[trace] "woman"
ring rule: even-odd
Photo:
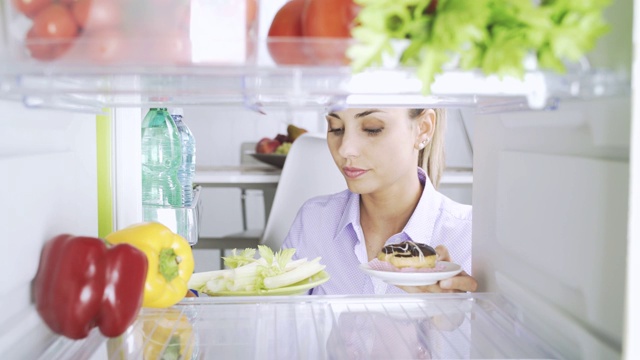
[[[349,189],[336,194],[311,198],[301,207],[282,247],[296,249],[295,258],[313,258],[321,256],[331,280],[311,290],[310,294],[376,294],[410,292],[440,292],[475,291],[478,282],[469,275],[471,264],[471,207],[454,202],[436,191],[444,165],[444,149],[445,111],[438,109],[381,108],[377,109],[348,109],[327,114],[328,129],[327,140],[333,159],[345,178]],[[408,240],[424,243],[436,248],[439,260],[452,261],[461,265],[464,271],[457,276],[429,286],[395,288],[358,270],[359,265],[374,259],[384,246]]]

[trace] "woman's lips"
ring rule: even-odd
[[[345,167],[344,166],[343,171],[346,177],[353,179],[357,178],[366,173],[368,170],[350,167]]]

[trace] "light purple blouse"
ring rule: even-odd
[[[299,211],[283,244],[283,248],[296,248],[294,259],[305,258],[312,259],[321,256],[320,263],[327,265],[325,270],[331,276],[330,280],[311,290],[310,294],[320,295],[327,294],[381,294],[404,293],[401,289],[365,274],[359,269],[359,265],[368,261],[363,232],[360,222],[360,214],[359,195],[346,190],[335,194],[316,197],[305,202]],[[426,180],[424,169],[418,168],[418,176],[424,188],[417,207],[402,232],[394,235],[386,241],[387,245],[409,240],[427,244],[433,247],[442,244],[448,248],[452,262],[459,264],[467,273],[471,273],[472,209],[470,205],[459,204],[435,190],[431,182]]]

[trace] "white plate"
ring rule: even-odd
[[[434,284],[441,280],[453,277],[462,271],[461,266],[450,262],[440,261],[437,264],[445,267],[441,270],[436,270],[428,272],[404,272],[382,271],[371,269],[368,263],[362,264],[360,265],[360,269],[364,272],[374,277],[376,277],[392,285],[409,286],[422,286]]]

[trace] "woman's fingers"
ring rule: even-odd
[[[409,293],[442,293],[465,292],[472,292],[476,291],[478,286],[477,281],[472,277],[463,271],[456,276],[448,279],[442,280],[438,284],[423,286],[397,286],[400,288]],[[444,245],[439,245],[435,247],[435,249],[437,256],[437,261],[451,261],[448,249]]]
[[[439,287],[444,290],[450,290],[466,292],[473,292],[477,290],[477,281],[473,277],[469,276],[466,272],[462,271],[459,275],[448,279],[442,280],[439,283]]]
[[[437,257],[437,261],[451,261],[449,253],[447,248],[443,245],[437,245],[434,250],[436,251]]]
[[[397,286],[408,293],[444,293],[467,292],[473,292],[477,290],[477,282],[475,279],[464,272],[461,272],[460,274],[452,278],[443,280],[436,284],[423,286]]]
[[[454,313],[440,314],[432,316],[430,320],[432,325],[436,328],[440,330],[451,331],[456,329],[464,322],[465,318],[465,314],[462,312],[458,313]]]
[[[407,292],[408,293],[439,293],[446,292],[446,290],[444,290],[437,284],[432,284],[434,285],[418,286],[396,286],[399,288]]]

